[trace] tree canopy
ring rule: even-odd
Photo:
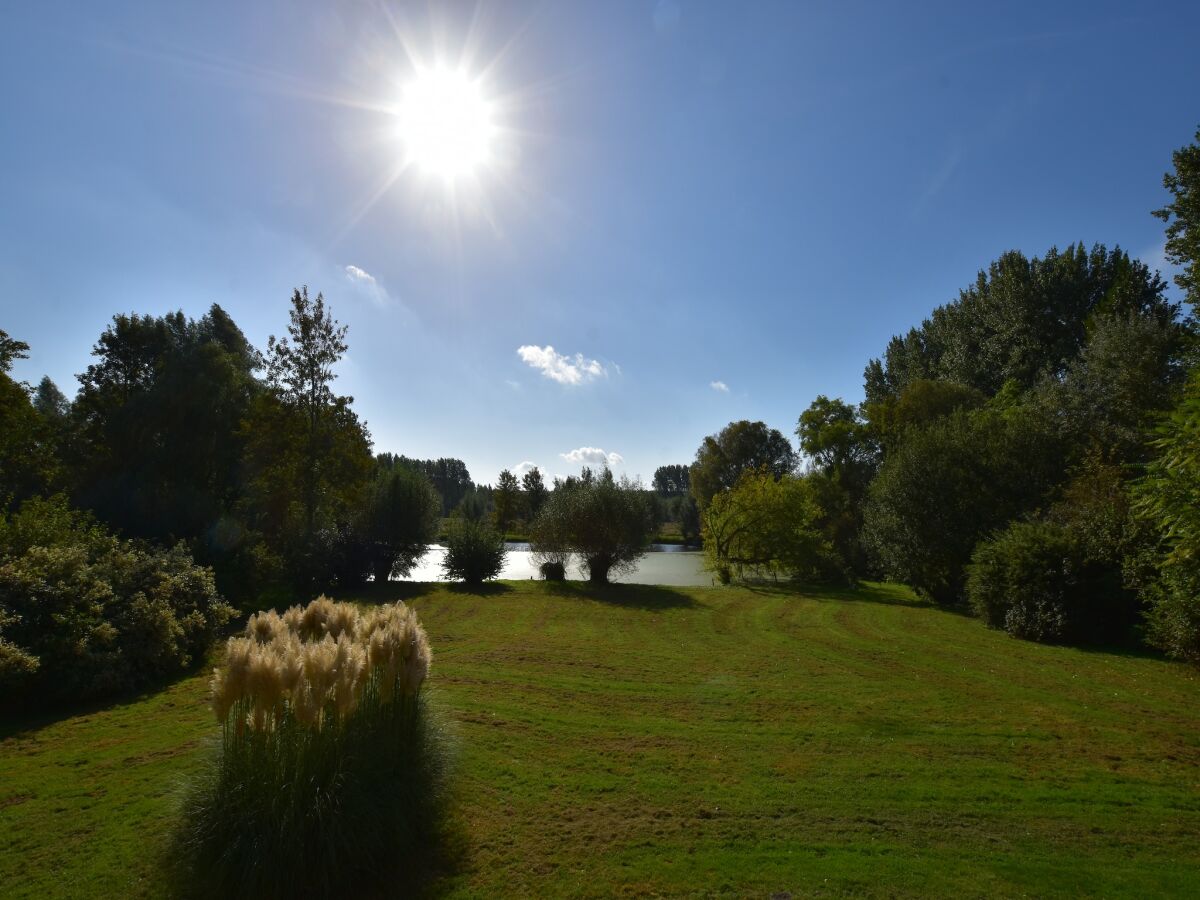
[[[717,434],[705,437],[690,469],[691,490],[702,509],[720,491],[731,488],[744,472],[762,469],[776,478],[795,470],[797,462],[796,454],[787,438],[761,421],[740,420],[729,424]]]

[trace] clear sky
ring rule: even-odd
[[[213,301],[222,304],[258,346],[285,329],[290,291],[301,283],[323,293],[351,332],[337,388],[353,395],[380,451],[463,458],[478,482],[527,460],[562,475],[604,451],[620,470],[648,478],[659,464],[690,461],[701,438],[737,418],[762,419],[791,436],[798,416],[818,392],[859,401],[864,363],[1008,248],[1034,253],[1075,241],[1114,243],[1161,268],[1163,172],[1200,123],[1200,3],[648,2],[437,4],[302,2],[111,3],[7,3],[0,25],[0,326],[33,348],[14,374],[33,382],[46,373],[72,395],[97,337],[115,312],[203,314]],[[412,150],[398,132],[398,103],[420,67],[466,71],[490,106],[494,131],[486,164],[450,181],[406,161]]]

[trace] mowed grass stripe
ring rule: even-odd
[[[902,588],[869,584],[856,591],[645,588],[510,583],[477,595],[437,586],[402,586],[363,599],[369,602],[401,593],[419,609],[435,651],[433,689],[456,729],[461,749],[453,820],[454,854],[433,886],[436,893],[467,896],[597,896],[894,895],[1185,896],[1200,890],[1200,752],[1194,671],[1159,659],[1026,644],[985,629],[976,621],[919,604]],[[154,859],[172,822],[175,786],[194,768],[204,740],[213,732],[201,674],[136,702],[19,730],[0,744],[0,775],[12,802],[0,798],[0,883],[6,896],[153,895],[160,890]]]

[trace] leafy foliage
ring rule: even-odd
[[[1172,202],[1153,213],[1167,224],[1166,259],[1182,269],[1175,277],[1175,282],[1185,293],[1187,300],[1195,310],[1200,309],[1200,128],[1195,135],[1196,142],[1173,152],[1174,171],[1164,175],[1163,185],[1173,196]]]
[[[874,404],[899,395],[907,385],[921,378],[952,382],[971,387],[991,397],[1010,379],[1024,391],[1046,376],[1060,378],[1087,338],[1089,325],[1095,315],[1135,316],[1165,323],[1173,320],[1179,308],[1164,297],[1166,283],[1142,263],[1119,251],[1095,245],[1090,252],[1081,245],[1072,245],[1062,252],[1053,247],[1044,257],[1028,259],[1018,251],[1007,252],[978,275],[975,284],[960,293],[958,300],[937,308],[921,326],[891,340],[882,359],[871,360],[865,371],[866,399]]]
[[[183,546],[163,551],[117,540],[85,514],[70,508],[64,497],[27,500],[16,514],[0,519],[0,680],[6,702],[26,702],[35,698],[61,700],[107,695],[146,686],[183,670],[200,660],[233,612],[216,592],[211,570],[196,566]]]
[[[745,472],[734,487],[713,497],[703,514],[704,543],[707,566],[726,584],[734,577],[783,576],[808,580],[826,579],[840,570],[834,552],[820,527],[822,513],[810,481],[805,477],[787,476],[777,479],[767,471]]]
[[[961,599],[965,576],[964,569],[978,540],[1043,503],[1062,472],[1061,450],[1050,428],[1035,415],[1022,409],[1006,415],[989,409],[973,413],[957,412],[927,427],[913,430],[885,463],[871,486],[864,514],[864,542],[885,575],[909,584],[939,604],[952,605]]]
[[[536,558],[542,562],[565,564],[571,555],[577,555],[591,582],[606,583],[611,575],[630,570],[645,553],[654,529],[653,516],[640,484],[625,478],[617,480],[607,468],[598,477],[585,468],[582,477],[564,482],[551,494],[531,530],[531,546]]]
[[[702,510],[717,492],[733,487],[743,472],[764,469],[777,478],[795,470],[797,461],[795,452],[788,440],[777,430],[768,428],[764,423],[741,420],[730,424],[717,434],[706,437],[698,450],[690,471],[690,488]]]
[[[969,565],[966,592],[971,606],[989,626],[1002,629],[1016,637],[1043,642],[1085,642],[1123,637],[1132,620],[1132,606],[1120,588],[1119,569],[1107,568],[1090,556],[1071,529],[1052,522],[1016,522],[976,547]]]
[[[522,476],[522,485],[524,493],[524,501],[528,515],[535,518],[549,494],[541,471],[535,466]]]
[[[653,489],[664,496],[673,496],[687,494],[690,490],[690,472],[688,466],[681,464],[673,464],[658,467],[655,471],[652,482]]]
[[[477,585],[497,577],[502,570],[507,551],[504,544],[503,535],[485,522],[457,516],[449,528],[446,538],[446,550],[443,566],[444,577],[471,585]]]
[[[357,516],[339,532],[340,556],[339,582],[361,585],[369,574],[379,583],[407,575],[437,536],[440,523],[441,499],[424,475],[414,469],[377,465],[375,476],[366,491],[364,503]]]
[[[496,486],[493,491],[494,513],[497,527],[501,534],[506,533],[510,524],[520,517],[522,504],[521,483],[510,470],[504,469],[499,474]]]
[[[1200,663],[1200,496],[1200,369],[1190,375],[1180,402],[1159,427],[1154,445],[1159,455],[1147,466],[1145,476],[1134,488],[1137,513],[1156,530],[1165,548],[1157,564],[1158,578],[1148,592],[1150,639],[1172,655]]]

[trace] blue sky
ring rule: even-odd
[[[1033,253],[1079,240],[1117,245],[1161,267],[1161,175],[1200,122],[1200,7],[1192,3],[562,3],[444,4],[290,3],[35,3],[9,6],[0,33],[0,327],[33,347],[15,374],[33,382],[46,373],[71,395],[96,339],[114,312],[201,314],[218,301],[259,346],[284,329],[292,287],[322,291],[351,333],[338,388],[353,395],[379,450],[463,458],[478,481],[528,460],[563,475],[602,450],[623,471],[648,478],[659,464],[689,461],[703,436],[738,418],[762,419],[791,436],[798,415],[819,392],[859,401],[864,363],[1008,248]],[[491,166],[453,185],[397,163],[404,156],[392,109],[415,64],[466,66],[493,101],[499,137]]]

